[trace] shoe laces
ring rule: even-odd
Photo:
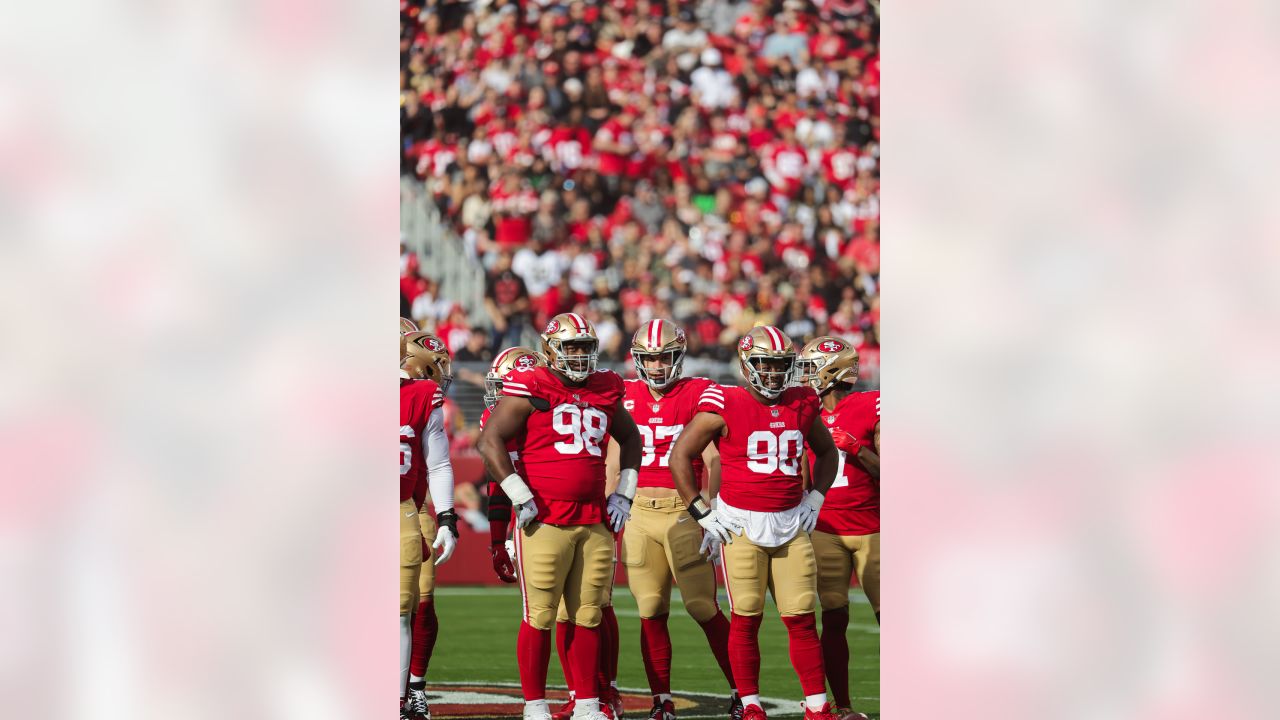
[[[410,697],[409,706],[412,711],[419,714],[425,714],[429,715],[429,707],[427,702],[427,698],[425,690],[410,689]]]

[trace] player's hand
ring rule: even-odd
[[[538,509],[534,501],[531,499],[526,502],[515,505],[514,508],[516,512],[516,527],[521,530],[535,520],[538,514]]]
[[[437,550],[436,555],[435,565],[444,564],[451,556],[456,546],[459,535],[457,529],[457,523],[458,517],[455,511],[449,509],[436,514],[438,529],[432,547]]]
[[[632,505],[632,501],[619,493],[614,492],[608,499],[607,508],[607,512],[613,532],[620,532],[629,518],[630,512]]]
[[[714,535],[718,543],[731,544],[733,535],[742,533],[742,527],[733,521],[721,515],[718,511],[713,509],[709,514],[697,521],[708,535]]]
[[[800,506],[799,513],[799,519],[802,530],[806,533],[812,533],[815,528],[821,508],[825,500],[824,494],[816,491],[809,491],[806,495]]]
[[[703,534],[703,538],[699,550],[700,555],[707,556],[707,561],[717,565],[720,563],[720,552],[721,544],[716,535],[708,532]]]
[[[840,450],[851,456],[856,456],[860,445],[858,438],[839,428],[835,428],[831,430],[831,435],[834,445]]]
[[[515,569],[511,557],[503,543],[494,543],[490,548],[491,557],[494,571],[502,582],[507,583],[514,583],[518,580],[515,575]]]

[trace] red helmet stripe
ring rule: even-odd
[[[777,329],[772,326],[765,326],[765,330],[770,338],[773,349],[776,353],[784,349],[784,344],[781,335]]]
[[[575,324],[575,329],[579,332],[584,332],[587,328],[586,321],[581,316],[576,313],[568,313],[571,320]]]
[[[649,321],[649,343],[651,347],[658,347],[660,343],[661,333],[661,319]]]

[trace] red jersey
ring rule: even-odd
[[[424,498],[427,484],[426,459],[423,455],[423,444],[428,420],[432,411],[443,405],[444,398],[437,384],[430,379],[410,380],[401,378],[400,386],[400,502],[413,498],[420,487]]]
[[[586,525],[605,522],[605,469],[606,437],[618,404],[625,392],[623,379],[611,370],[597,370],[580,386],[570,385],[548,367],[516,368],[504,378],[503,395],[530,398],[536,409],[529,417],[524,436],[518,447],[525,469],[523,476],[531,490],[538,509],[538,521],[556,525]]]
[[[676,380],[661,397],[655,399],[646,383],[639,379],[626,380],[623,406],[632,415],[642,439],[643,453],[638,479],[638,487],[650,487],[675,488],[669,465],[671,450],[683,429],[698,411],[698,405],[702,392],[716,383],[706,378],[692,377]],[[699,457],[693,460],[694,477],[700,481],[704,471],[703,460]]]
[[[879,484],[856,459],[846,457],[846,452],[840,451],[836,478],[828,492],[818,519],[817,530],[838,535],[867,535],[879,532]],[[840,428],[852,435],[868,447],[874,449],[874,428],[879,419],[879,391],[853,392],[839,402],[834,411],[822,410],[821,415],[829,430]],[[814,461],[810,452],[810,471]]]
[[[702,392],[697,411],[719,414],[725,419],[727,433],[715,439],[721,458],[721,482],[720,497],[732,507],[750,511],[773,512],[788,510],[800,504],[803,494],[801,484],[800,459],[806,436],[821,411],[817,395],[810,388],[796,387],[786,389],[774,404],[768,405],[756,399],[746,388],[712,385]]]

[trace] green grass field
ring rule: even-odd
[[[515,640],[520,618],[520,595],[514,587],[446,587],[436,589],[436,605],[440,623],[440,636],[431,666],[430,679],[437,682],[519,682],[515,652]],[[670,628],[673,647],[672,690],[727,695],[724,678],[707,646],[703,632],[683,610],[676,591],[671,612]],[[850,593],[850,690],[854,709],[879,717],[879,628],[864,595],[856,588]],[[762,661],[761,696],[798,701],[802,699],[799,683],[789,661],[786,631],[770,601],[760,633]],[[634,600],[624,585],[615,589],[614,604],[620,627],[621,643],[618,684],[621,688],[648,692],[639,647],[639,621]],[[548,680],[551,686],[563,686],[563,675],[553,650]],[[727,603],[722,587],[720,601],[727,615]]]

